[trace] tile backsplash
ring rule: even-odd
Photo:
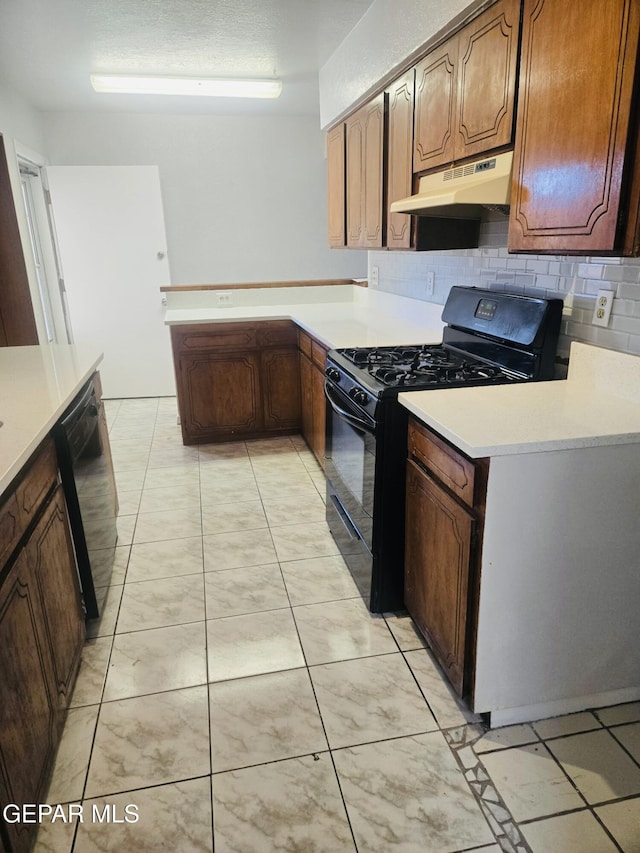
[[[480,248],[435,252],[370,251],[368,260],[370,288],[372,267],[378,267],[378,282],[377,289],[421,300],[444,304],[452,285],[462,285],[563,298],[566,305],[558,354],[567,357],[571,340],[577,340],[620,351],[640,354],[640,259],[509,254],[506,248],[508,220],[504,215],[488,213],[481,225]],[[597,291],[602,289],[615,292],[609,324],[606,328],[591,325]],[[435,279],[434,295],[427,295],[427,272],[433,272]]]

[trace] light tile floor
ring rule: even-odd
[[[213,851],[247,853],[343,851],[417,853],[512,851],[540,853],[640,852],[640,702],[489,732],[455,700],[407,615],[372,616],[361,601],[324,522],[323,475],[300,437],[186,448],[182,445],[172,398],[106,402],[121,506],[117,560],[102,620],[92,623],[47,802],[84,804],[83,822],[43,824],[35,848],[40,851]],[[125,821],[126,806],[137,805],[138,822]],[[107,804],[111,821],[98,822]]]

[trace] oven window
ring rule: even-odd
[[[333,412],[331,422],[331,436],[330,451],[333,480],[338,477],[340,485],[333,483],[344,506],[356,522],[365,517],[371,518],[373,511],[373,488],[375,465],[375,437],[368,432],[357,428],[343,420],[339,415]]]

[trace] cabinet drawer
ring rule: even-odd
[[[311,355],[312,341],[311,337],[305,332],[299,329],[298,334],[298,346],[301,352],[302,352],[311,360]]]
[[[258,343],[260,347],[281,346],[297,346],[297,337],[296,326],[290,321],[286,321],[266,322],[262,322],[258,327]]]
[[[19,482],[0,508],[0,567],[8,558],[35,517],[47,494],[57,480],[58,470],[54,444],[51,438],[47,438],[40,447],[28,469],[22,472]]]
[[[192,327],[186,332],[172,327],[172,333],[179,352],[193,352],[201,350],[209,351],[218,349],[241,350],[258,347],[256,326],[239,323],[226,323],[224,324],[211,324],[200,327]]]
[[[328,350],[313,339],[311,342],[311,357],[313,362],[324,372],[326,358]]]
[[[435,476],[456,495],[468,505],[472,507],[474,503],[474,497],[476,470],[474,463],[457,452],[433,433],[414,420],[410,420],[408,436],[408,454]]]

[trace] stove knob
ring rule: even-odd
[[[340,374],[339,370],[333,367],[328,367],[325,372],[327,377],[333,381],[337,382],[340,378]]]
[[[364,405],[367,401],[367,397],[366,393],[359,389],[355,387],[350,390],[349,395],[357,404]]]

